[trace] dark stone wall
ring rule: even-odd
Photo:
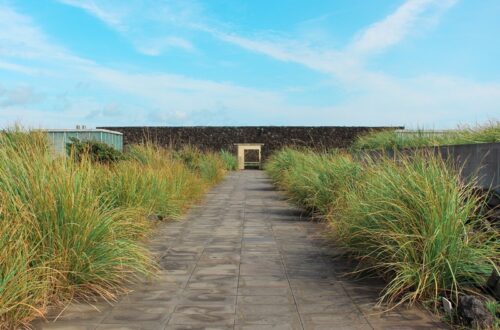
[[[392,129],[399,129],[403,127],[338,127],[334,126],[312,127],[272,126],[257,127],[253,126],[231,127],[193,126],[195,127],[99,127],[123,133],[124,145],[143,142],[145,140],[150,140],[161,145],[177,148],[183,145],[190,144],[205,150],[218,151],[222,149],[235,152],[235,143],[263,143],[262,154],[263,160],[274,151],[286,146],[298,146],[319,149],[325,149],[341,147],[348,147],[356,137],[371,130]]]

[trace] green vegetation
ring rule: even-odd
[[[221,150],[219,155],[223,162],[224,162],[226,170],[232,171],[237,170],[237,167],[238,165],[236,156],[235,156],[231,153],[225,150]]]
[[[79,152],[77,157],[73,151],[68,157],[56,157],[52,154],[45,135],[39,132],[28,133],[17,130],[0,133],[0,328],[14,328],[27,323],[35,317],[43,314],[49,305],[65,302],[74,297],[82,299],[97,295],[111,300],[123,290],[124,286],[137,276],[150,273],[154,266],[146,250],[142,246],[141,242],[153,225],[146,215],[157,214],[164,218],[175,217],[202,195],[206,188],[221,179],[225,171],[222,160],[215,154],[196,152],[197,166],[188,166],[178,158],[174,152],[150,145],[132,146],[120,161],[97,162],[91,153]]]
[[[288,191],[291,198],[297,205],[323,215],[328,215],[332,211],[340,206],[344,186],[354,186],[362,168],[358,163],[353,160],[351,156],[345,153],[335,152],[322,154],[318,154],[310,151],[299,151],[291,149],[286,149],[274,155],[271,160],[267,165],[266,169],[273,179],[276,182],[284,189]]]
[[[414,132],[400,132],[392,130],[378,131],[374,131],[366,135],[359,137],[353,145],[351,150],[356,151],[368,149],[387,150],[406,148],[460,144],[500,142],[500,122],[491,122],[485,125],[473,127],[460,127],[455,130],[446,131],[418,130]]]
[[[499,329],[500,327],[500,303],[499,301],[491,300],[486,302],[486,308],[495,316],[493,325],[494,329]]]
[[[210,181],[217,181],[221,179],[224,173],[225,164],[218,154],[210,153],[203,152],[196,148],[191,146],[186,146],[179,150],[174,152],[174,158],[179,160],[185,164],[190,170],[198,172],[203,179]]]
[[[458,174],[440,158],[430,154],[418,153],[412,157],[398,155],[397,159],[381,157],[376,160],[364,158],[361,162],[346,153],[336,152],[324,154],[288,149],[284,149],[271,157],[266,168],[275,182],[286,191],[294,202],[327,218],[331,235],[341,242],[351,254],[362,261],[361,266],[366,269],[375,270],[389,281],[381,299],[393,303],[437,302],[439,296],[443,295],[457,302],[457,294],[484,284],[494,265],[500,263],[500,246],[499,233],[479,214],[483,204],[479,196],[475,195],[472,184],[462,184]]]
[[[74,154],[72,155],[76,160],[80,160],[83,157],[89,157],[93,162],[108,163],[116,162],[124,158],[121,152],[108,145],[105,143],[97,141],[81,141],[78,139],[72,137],[66,147],[68,154]]]

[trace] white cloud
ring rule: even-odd
[[[421,19],[423,15],[434,15],[438,14],[454,5],[457,0],[407,0],[391,14],[382,20],[373,24],[363,31],[353,42],[348,48],[351,51],[357,54],[363,54],[381,51],[400,42],[410,33],[416,28],[417,23],[422,23]],[[421,29],[420,25],[418,28]]]
[[[170,49],[175,48],[182,49],[186,51],[194,51],[195,49],[193,44],[187,40],[177,37],[173,36],[164,37],[150,40],[135,41],[137,43],[136,47],[138,51],[146,55],[155,56],[161,55],[161,54]]]
[[[281,94],[236,85],[231,83],[189,78],[185,76],[165,73],[146,73],[139,71],[113,69],[74,55],[69,51],[53,42],[27,17],[8,8],[9,14],[1,24],[9,30],[23,31],[16,40],[3,49],[10,54],[19,54],[24,53],[29,42],[30,63],[36,68],[46,66],[59,73],[51,83],[52,87],[62,86],[61,95],[53,95],[47,98],[44,107],[54,109],[53,113],[40,110],[39,115],[35,115],[36,110],[24,106],[27,102],[20,101],[29,95],[28,90],[19,90],[10,93],[8,98],[4,97],[0,101],[8,109],[2,109],[2,122],[12,122],[12,118],[28,120],[29,125],[35,117],[45,126],[52,122],[62,126],[65,122],[71,126],[84,120],[92,120],[100,124],[106,123],[117,124],[116,111],[109,111],[120,106],[128,113],[120,119],[125,123],[150,123],[151,111],[158,114],[157,119],[162,117],[189,122],[193,113],[197,118],[203,118],[203,113],[212,114],[218,111],[228,112],[232,118],[258,118],[262,116],[279,117],[279,112],[288,109]],[[112,107],[102,105],[110,102],[100,102],[97,97],[78,95],[87,91],[79,88],[76,96],[68,88],[68,81],[73,86],[83,80],[92,85],[92,91],[97,91],[117,100]],[[8,64],[9,69],[22,69],[27,72],[33,68]],[[0,33],[0,37],[9,38],[6,34]],[[57,119],[55,113],[60,113],[61,117]],[[48,84],[45,79],[42,88]],[[179,43],[178,39],[169,42]]]
[[[90,76],[97,82],[109,88],[132,94],[146,100],[153,107],[167,110],[172,113],[188,113],[198,110],[224,108],[233,109],[241,116],[263,113],[270,111],[284,110],[286,106],[281,95],[273,92],[262,91],[252,88],[243,87],[229,83],[195,79],[179,75],[162,73],[158,74],[130,73],[97,66],[93,66],[85,69]]]
[[[123,19],[119,13],[102,7],[92,0],[57,0],[60,2],[67,5],[79,8],[87,12],[115,29],[122,31],[126,30],[125,26],[122,22]]]
[[[31,104],[36,103],[42,100],[43,96],[35,91],[32,86],[18,86],[10,89],[0,86],[0,108]]]
[[[189,25],[197,24],[199,9],[195,2],[187,1],[159,1],[155,0],[145,1],[87,0],[57,0],[61,3],[81,9],[98,19],[130,41],[137,51],[143,54],[151,56],[157,56],[173,48],[192,52],[195,48],[191,41],[180,36],[182,29]]]
[[[41,71],[27,66],[21,65],[15,63],[11,63],[6,61],[1,61],[0,59],[0,70],[2,70],[11,71],[28,75],[34,75]]]
[[[332,75],[339,80],[349,83],[353,81],[358,82],[367,78],[372,79],[382,75],[367,72],[363,69],[364,63],[363,55],[368,55],[376,51],[384,50],[399,43],[414,29],[420,27],[416,25],[424,14],[431,15],[438,15],[455,4],[457,0],[407,0],[392,13],[380,21],[373,24],[365,30],[347,46],[343,49],[327,49],[309,44],[307,41],[272,37],[248,38],[209,28],[201,28],[205,31],[224,41],[254,52],[264,54],[280,61],[297,63],[316,71]]]
[[[47,37],[33,22],[29,17],[20,14],[8,6],[0,4],[0,56],[6,58],[12,58],[17,59],[21,58],[30,59],[43,59],[58,60],[76,62],[83,62],[82,59],[72,55],[65,49],[50,41]],[[10,68],[20,68],[19,66],[14,67],[10,64]]]

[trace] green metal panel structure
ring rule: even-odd
[[[73,137],[83,141],[87,141],[91,140],[105,143],[117,150],[122,151],[123,149],[123,134],[119,132],[103,129],[49,129],[51,130],[46,130],[48,137],[54,148],[55,153],[62,154],[66,152],[66,144],[70,142],[70,138]]]

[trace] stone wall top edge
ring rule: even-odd
[[[209,128],[207,129],[216,128],[235,128],[239,129],[250,128],[342,128],[379,129],[404,129],[404,126],[103,126],[95,128],[99,129],[145,129],[150,128],[154,129],[167,128]]]

